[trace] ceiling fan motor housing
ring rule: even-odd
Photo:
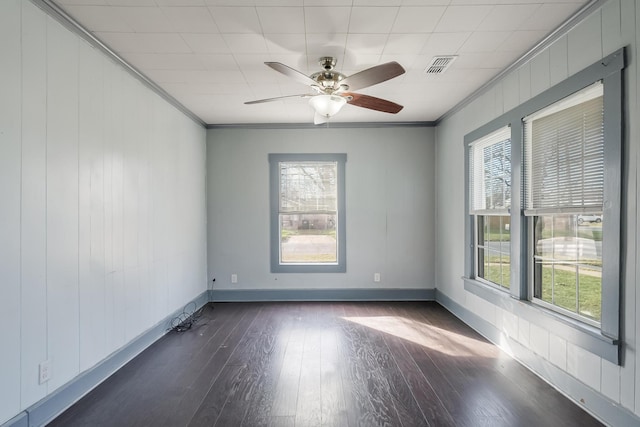
[[[324,71],[318,72],[311,75],[310,78],[318,83],[318,86],[321,92],[327,94],[332,94],[338,91],[343,91],[348,90],[348,86],[339,84],[339,82],[347,77],[341,73],[333,71],[337,61],[332,57],[323,57],[319,59],[319,63],[324,69]]]

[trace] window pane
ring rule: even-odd
[[[335,212],[337,208],[337,162],[280,162],[280,212]]]
[[[579,247],[579,243],[576,238],[576,230],[574,216],[570,215],[558,215],[553,217],[553,238],[551,239],[553,248],[553,256],[554,260],[577,260],[577,256]]]
[[[501,278],[500,285],[508,289],[510,288],[510,216],[501,216],[499,221],[500,235],[501,272],[502,274]]]
[[[553,217],[535,217],[534,221],[535,225],[534,228],[535,256],[542,259],[552,259],[553,255],[553,240],[551,239],[553,236]]]
[[[524,169],[525,173],[525,208],[530,209],[571,207],[595,209],[601,208],[604,200],[604,115],[603,88],[601,83],[597,83],[524,119],[525,129]]]
[[[549,215],[534,217],[534,240],[535,246],[533,278],[534,282],[533,291],[534,297],[569,311],[596,321],[600,321],[602,252],[602,213],[576,215],[568,214]]]
[[[485,200],[485,208],[489,209],[510,208],[510,202],[511,169],[510,156],[510,140],[505,140],[484,148],[482,154],[483,160]]]
[[[484,246],[486,239],[486,227],[484,219],[486,217],[482,216],[477,216],[477,231],[478,239],[477,244],[481,246]]]
[[[497,284],[501,284],[501,270],[500,253],[496,251],[487,250],[487,268],[485,271],[485,279]]]
[[[488,216],[479,215],[475,217],[478,230],[477,253],[477,266],[476,277],[482,278],[502,287],[509,288],[510,284],[510,216],[504,216],[492,215]]]
[[[479,255],[478,264],[478,269],[477,276],[482,278],[486,277],[487,272],[489,267],[489,260],[488,256],[489,256],[487,249],[481,247],[478,251]]]
[[[578,313],[584,316],[599,322],[601,318],[602,259],[602,228],[604,216],[597,212],[596,214],[586,214],[577,216],[577,220],[578,238],[580,242],[580,249],[578,253],[578,261],[579,265],[578,274],[579,283],[578,296]]]
[[[577,312],[577,285],[576,266],[571,264],[566,264],[559,263],[554,264],[553,287],[553,304],[573,312]]]
[[[536,260],[534,267],[534,276],[536,281],[536,285],[534,291],[534,296],[548,303],[553,303],[553,279],[554,271],[552,263]]]
[[[486,230],[484,216],[477,216],[476,219],[477,241],[476,246],[477,260],[476,264],[477,266],[477,270],[476,275],[479,277],[484,277],[485,275],[486,268],[485,264],[487,259],[485,255],[485,238]]]
[[[601,268],[589,266],[580,266],[578,278],[579,278],[579,314],[597,321],[600,321],[601,317],[601,295],[602,273]]]
[[[501,262],[502,260],[502,279],[500,283],[501,285],[502,286],[508,289],[510,288],[510,257],[508,254],[502,253]]]
[[[511,136],[509,127],[506,127],[473,142],[470,146],[469,170],[470,182],[470,208],[472,213],[481,210],[505,210],[509,208],[511,203]]]
[[[494,248],[499,249],[499,243],[501,240],[501,231],[502,233],[501,224],[501,216],[490,216],[486,219],[489,237],[487,240],[498,243]]]
[[[577,215],[577,240],[579,243],[578,248],[577,259],[581,265],[586,265],[601,269],[602,265],[602,227],[603,215],[599,214],[594,214],[590,215]],[[594,219],[589,221],[586,219]]]
[[[469,166],[470,212],[476,219],[476,236],[475,240],[476,266],[475,277],[483,279],[501,287],[509,288],[510,278],[510,228],[508,210],[511,204],[511,128],[506,126],[471,142],[469,146]]]
[[[281,230],[281,246],[280,251],[282,263],[301,263],[305,264],[316,263],[337,263],[336,215],[326,214],[281,214],[280,218]]]
[[[491,230],[490,217],[485,217],[483,216],[482,224],[483,226],[482,230],[483,234],[483,243],[484,245],[488,245],[491,241],[492,240],[491,235]]]

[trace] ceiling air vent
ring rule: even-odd
[[[457,57],[456,55],[451,55],[447,56],[435,56],[425,70],[425,73],[429,75],[441,74],[445,72],[446,70]]]

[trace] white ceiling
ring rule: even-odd
[[[336,70],[348,75],[388,61],[397,61],[407,70],[406,74],[358,92],[394,101],[405,107],[400,113],[393,115],[348,105],[333,118],[332,122],[396,122],[435,121],[520,57],[586,4],[588,0],[55,0],[57,4],[98,39],[208,124],[281,123],[311,123],[314,113],[304,98],[245,106],[244,101],[310,92],[306,87],[265,66],[264,61],[280,62],[309,75],[320,70],[318,58],[333,55],[339,61]],[[443,75],[428,75],[423,72],[434,55],[459,55],[451,67]]]

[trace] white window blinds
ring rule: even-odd
[[[470,214],[507,214],[510,207],[511,201],[511,128],[507,126],[470,143],[469,157],[470,197]]]
[[[323,161],[279,162],[280,180],[280,201],[279,210],[283,213],[337,213],[337,162]]]
[[[532,215],[541,213],[601,211],[603,206],[604,178],[603,85],[599,82],[524,119],[524,158],[524,188],[525,214]]]

